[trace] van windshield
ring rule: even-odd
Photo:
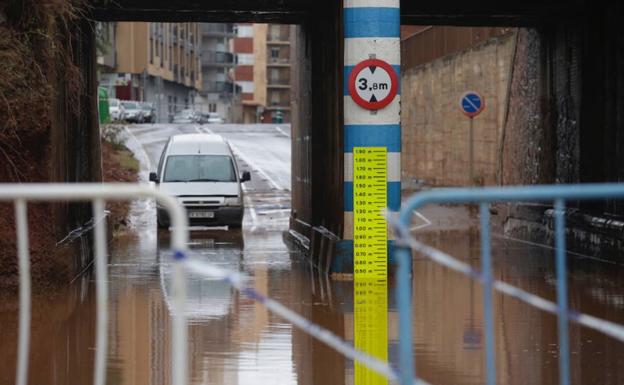
[[[226,155],[172,155],[167,158],[163,181],[166,182],[236,182],[236,175],[231,157]]]

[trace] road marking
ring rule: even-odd
[[[257,166],[255,166],[251,160],[241,152],[239,148],[230,141],[228,141],[232,150],[234,155],[238,157],[246,163],[247,163],[250,168],[263,176],[275,189],[280,190],[284,190],[284,188],[282,187],[272,178],[263,170]],[[201,128],[195,126],[195,128],[198,132],[202,133],[201,129],[203,129],[205,133],[214,134],[214,132],[208,128]]]
[[[426,223],[423,223],[412,227],[411,229],[410,227],[410,231],[413,231],[418,230],[429,226],[433,223],[423,215],[417,211],[415,210],[412,212]]]
[[[197,131],[200,133],[206,133],[214,135],[215,133],[210,128],[197,126],[195,125],[194,127],[196,131]]]
[[[252,225],[251,230],[252,231],[256,229],[258,222],[258,218],[255,206],[252,201],[248,194],[248,189],[244,186],[246,185],[242,184],[242,188],[244,193],[244,198],[246,207],[248,208],[251,216]]]
[[[235,155],[240,158],[246,163],[255,171],[262,175],[275,189],[280,190],[284,190],[284,188],[282,187],[262,169],[254,165],[240,150],[237,146],[230,142],[230,145]]]
[[[140,160],[140,162],[147,166],[147,170],[148,172],[152,169],[152,165],[149,157],[142,144],[141,143],[133,133],[129,130],[127,126],[123,126],[124,131],[128,134],[130,139],[134,141],[137,146],[137,148],[136,149],[141,153],[136,155],[140,155],[143,159],[143,161]]]
[[[286,137],[290,138],[290,135],[284,131],[278,126],[275,126],[275,129],[281,134]]]
[[[246,156],[243,153],[240,149],[229,140],[228,142],[234,154],[248,164],[250,168],[263,176],[275,189],[279,190],[283,190],[290,191],[290,190],[283,187],[279,184],[272,178],[262,169],[256,165]],[[202,127],[205,133],[214,134],[214,132],[208,128]],[[201,132],[199,127],[196,126],[195,129]]]
[[[261,213],[264,214],[276,213],[283,212],[288,212],[292,210],[289,208],[285,208],[283,209],[277,209],[261,210]]]

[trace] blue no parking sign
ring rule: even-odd
[[[481,95],[474,91],[469,91],[464,93],[460,100],[460,107],[462,112],[468,117],[473,118],[478,115],[483,111],[485,104],[484,100]]]

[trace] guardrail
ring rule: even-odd
[[[188,231],[188,222],[184,208],[174,198],[146,185],[115,184],[0,184],[0,202],[14,201],[15,206],[20,285],[19,310],[18,357],[16,376],[16,385],[26,385],[28,381],[31,293],[27,208],[27,202],[56,201],[91,201],[93,206],[95,245],[96,310],[96,341],[94,385],[106,385],[108,303],[106,227],[102,221],[106,200],[131,200],[139,198],[153,198],[168,210],[172,225],[172,259],[174,263],[172,308],[173,312],[172,333],[171,372],[172,384],[181,385],[187,384],[188,372],[188,355],[187,322],[185,314],[186,290],[186,272],[191,271],[202,276],[225,281],[248,298],[262,304],[276,314],[351,360],[357,361],[392,381],[399,379],[398,373],[386,362],[359,350],[330,331],[314,323],[247,285],[247,277],[236,271],[228,271],[193,258],[187,253]],[[429,385],[422,381],[411,379],[410,383],[416,385]]]
[[[167,209],[170,215],[172,226],[172,246],[176,260],[173,277],[174,298],[173,303],[174,311],[172,327],[173,336],[172,347],[172,378],[174,384],[185,384],[187,375],[186,366],[186,319],[184,314],[185,292],[185,279],[184,264],[180,262],[185,251],[188,237],[188,223],[185,211],[174,198],[146,185],[118,184],[2,184],[0,188],[0,202],[14,202],[17,240],[19,275],[19,315],[18,354],[16,374],[16,385],[24,385],[28,384],[28,377],[31,307],[31,287],[27,206],[27,202],[58,201],[92,201],[94,224],[96,292],[96,349],[94,379],[93,384],[104,385],[106,381],[106,368],[108,312],[107,244],[106,227],[102,219],[106,200],[130,200],[140,198],[153,198]]]
[[[496,361],[494,353],[493,317],[492,294],[493,289],[518,299],[534,307],[557,315],[558,319],[559,361],[560,385],[570,385],[569,364],[569,341],[568,322],[572,321],[624,342],[624,326],[589,315],[568,309],[566,269],[565,217],[564,213],[566,200],[584,200],[610,198],[624,198],[624,184],[587,184],[585,185],[551,185],[499,188],[467,189],[440,189],[417,194],[408,200],[403,206],[395,226],[398,235],[396,257],[399,266],[397,276],[398,285],[396,291],[399,315],[399,370],[401,385],[411,384],[414,377],[414,364],[411,320],[412,314],[410,292],[410,266],[412,249],[426,256],[435,262],[483,283],[484,320],[485,322],[486,372],[487,385],[496,384]],[[557,304],[504,282],[493,279],[491,267],[490,220],[490,204],[494,202],[526,202],[529,201],[554,201],[554,225],[557,291]],[[428,204],[480,204],[481,245],[481,272],[474,270],[471,266],[414,239],[409,230],[414,211]]]

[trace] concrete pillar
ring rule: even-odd
[[[387,147],[387,203],[390,211],[396,212],[400,209],[401,195],[401,160],[400,90],[389,105],[376,111],[369,111],[357,105],[349,94],[348,79],[353,67],[362,61],[373,58],[385,61],[392,66],[400,80],[400,0],[344,0],[344,164],[344,224],[343,241],[339,246],[338,258],[351,258],[350,266],[352,270],[353,263],[353,147]],[[389,257],[394,244],[394,234],[389,230],[388,239]],[[341,266],[349,265],[341,262]]]

